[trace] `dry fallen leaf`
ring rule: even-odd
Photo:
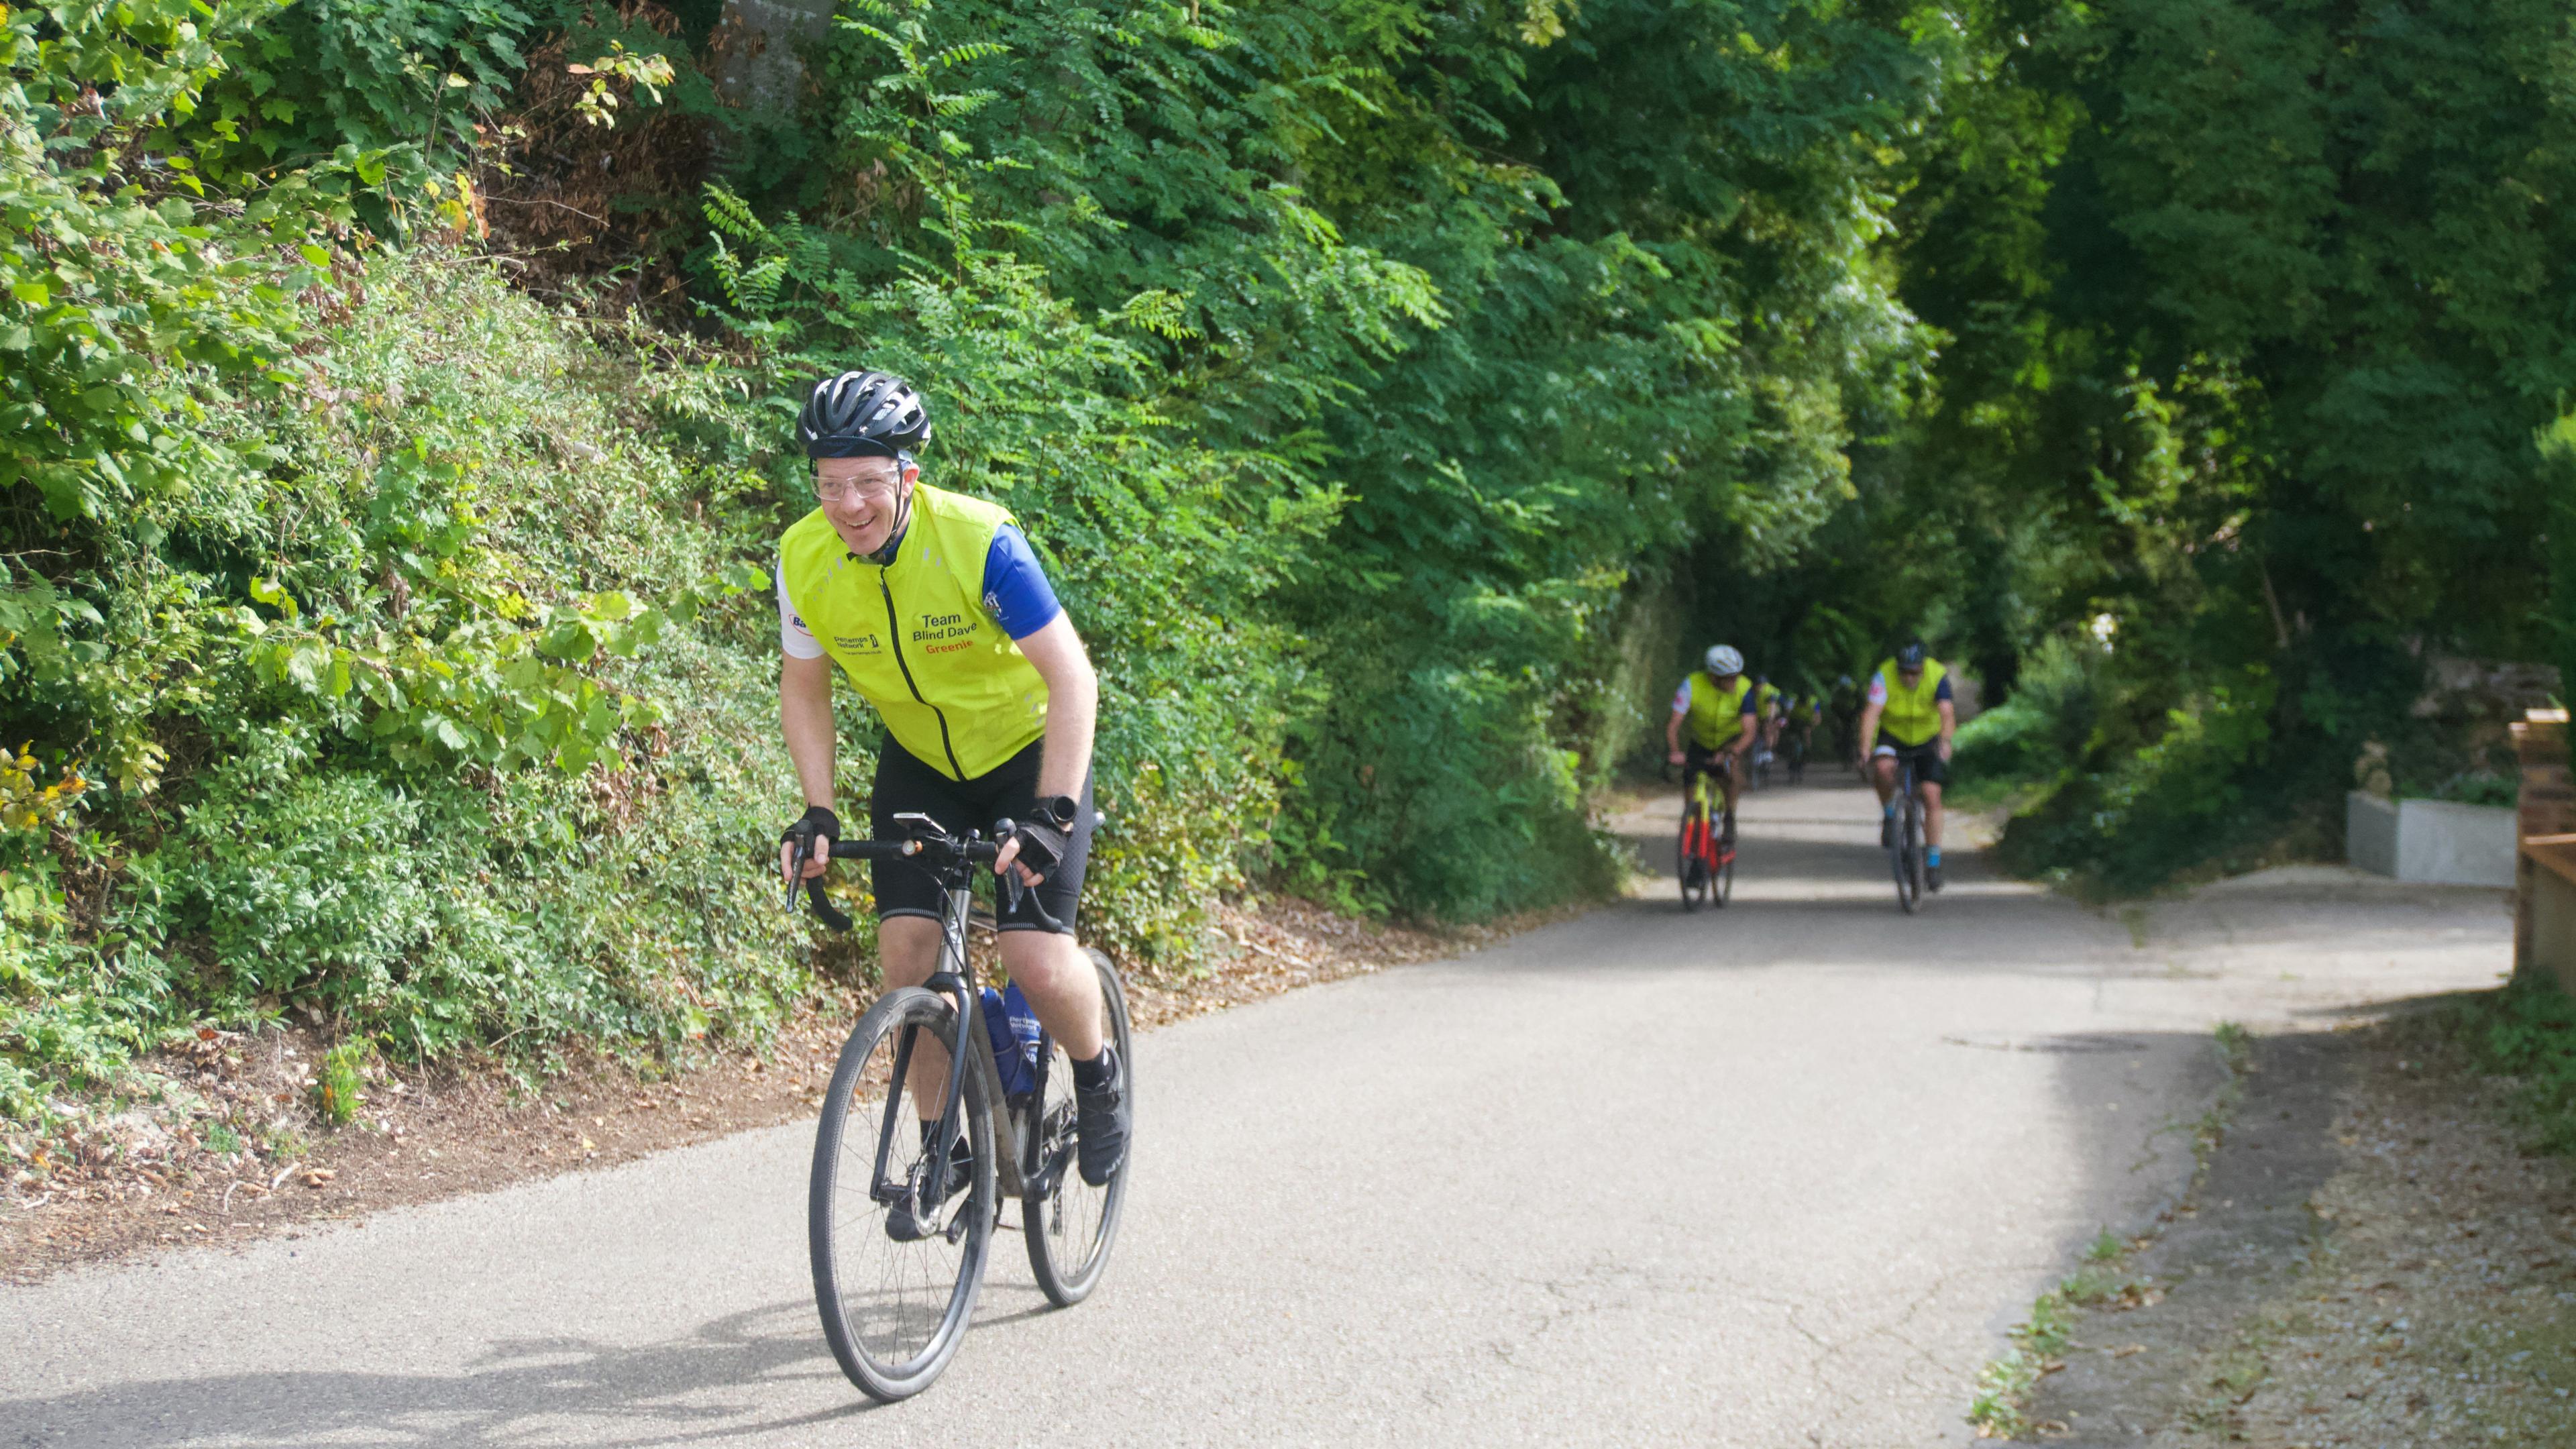
[[[315,1168],[305,1174],[303,1180],[306,1186],[313,1188],[319,1188],[336,1178],[336,1170],[324,1168]]]
[[[2116,1359],[2124,1358],[2145,1352],[2145,1344],[2130,1344],[2110,1350],[2110,1356]]]

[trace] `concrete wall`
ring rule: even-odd
[[[2356,868],[2392,878],[2397,875],[2398,810],[2393,802],[2357,789],[2347,793],[2347,862]]]
[[[2511,887],[2516,883],[2516,817],[2513,808],[2416,799],[2391,802],[2356,790],[2347,796],[2347,858],[2355,867],[2410,882]]]

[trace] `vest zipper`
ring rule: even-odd
[[[938,722],[944,752],[956,779],[962,782],[967,778],[954,751],[947,720],[938,706],[931,705],[922,694],[905,660],[901,645],[901,625],[886,577],[886,566],[879,565],[881,594],[887,610],[890,636],[889,643],[908,688],[916,700],[932,710]]]

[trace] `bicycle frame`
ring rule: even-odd
[[[951,1000],[960,1041],[948,1044],[950,1063],[942,1110],[924,1155],[926,1161],[943,1164],[963,1130],[963,1070],[976,1072],[983,1083],[998,1149],[995,1154],[1000,1189],[1006,1196],[1025,1197],[1031,1189],[1023,1161],[1031,1142],[1020,1112],[1011,1109],[990,1040],[982,1026],[982,1003],[966,947],[971,894],[964,882],[946,883],[941,966],[922,986]],[[890,1179],[888,1161],[899,1124],[893,1120],[901,1094],[889,1093],[871,1189],[888,1202],[910,1189]],[[898,1077],[907,1070],[915,1043],[909,1033],[898,1045],[894,1070]],[[1047,1054],[1042,1049],[1036,1069],[1040,1074],[1036,1099],[1042,1101]]]

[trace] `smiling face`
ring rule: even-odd
[[[871,554],[883,547],[897,526],[918,470],[902,468],[894,458],[824,458],[815,463],[815,490],[823,512],[849,551],[863,555]]]

